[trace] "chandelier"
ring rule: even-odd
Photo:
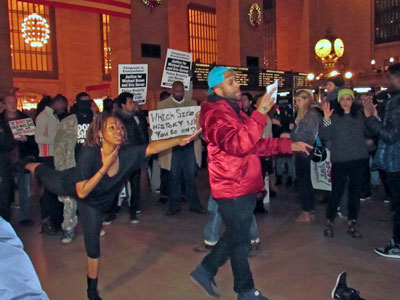
[[[22,26],[21,33],[22,31],[22,36],[25,40],[25,43],[29,44],[32,47],[41,47],[45,44],[47,44],[49,37],[50,30],[46,20],[42,17],[36,13],[32,13],[32,14],[25,18],[21,26]]]

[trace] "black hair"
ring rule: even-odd
[[[68,105],[68,101],[66,97],[65,96],[61,94],[57,94],[52,100],[52,103],[54,103],[58,101],[62,101]]]
[[[76,103],[78,101],[83,97],[89,97],[91,96],[87,93],[85,92],[81,92],[77,94],[75,99]]]
[[[397,64],[390,65],[388,69],[391,75],[393,75],[397,77],[400,77],[400,63],[395,63]]]
[[[246,92],[247,93],[242,93],[242,96],[246,96],[252,104],[254,100],[252,95],[250,93]]]
[[[119,94],[117,98],[116,97],[116,102],[119,108],[122,109],[122,104],[126,104],[128,98],[132,98],[133,100],[133,94],[128,92],[124,92],[120,94]]]
[[[105,111],[111,113],[112,111],[113,100],[110,98],[105,98],[107,99],[103,99],[103,111]]]
[[[170,92],[164,90],[164,91],[161,92],[159,97],[160,99],[160,101],[162,101],[168,98],[169,96],[170,98],[171,93],[168,93]]]
[[[342,75],[338,74],[340,75],[333,76],[328,78],[327,81],[333,82],[336,87],[341,87],[345,85],[345,81]]]
[[[37,106],[36,114],[38,115],[39,114],[45,109],[45,107],[50,105],[52,101],[52,98],[50,96],[46,95],[40,101]]]

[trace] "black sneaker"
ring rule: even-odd
[[[261,292],[254,288],[252,288],[252,289],[246,292],[242,293],[241,292],[238,296],[238,300],[269,300],[261,294]]]
[[[400,257],[400,244],[395,243],[393,239],[391,239],[388,244],[385,248],[375,248],[374,251],[376,254],[389,258],[395,258],[399,259]]]
[[[366,300],[359,296],[359,292],[356,290],[352,288],[347,286],[347,284],[346,279],[347,275],[345,271],[344,271],[338,275],[335,286],[332,291],[331,294],[331,298],[333,299],[346,300]]]

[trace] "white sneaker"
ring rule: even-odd
[[[102,237],[106,235],[106,231],[102,229],[100,233],[100,237]]]

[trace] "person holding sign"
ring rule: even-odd
[[[27,163],[26,168],[37,175],[48,190],[58,195],[69,196],[78,200],[79,217],[82,225],[86,250],[88,258],[87,281],[88,285],[87,294],[89,300],[100,300],[97,289],[97,280],[99,272],[100,254],[100,233],[102,225],[102,214],[110,209],[122,186],[132,173],[140,169],[146,157],[179,145],[183,147],[189,143],[199,134],[201,130],[190,136],[178,137],[138,146],[134,145],[125,145],[126,132],[122,122],[117,118],[104,113],[94,119],[88,130],[85,143],[80,152],[76,167],[61,171],[57,171],[44,164],[34,163]]]
[[[212,250],[191,274],[191,280],[205,291],[211,297],[220,297],[213,289],[214,277],[221,266],[230,258],[234,277],[234,290],[238,295],[238,300],[266,299],[254,286],[252,276],[247,258],[250,244],[250,231],[256,199],[254,194],[263,189],[264,185],[261,173],[260,156],[268,156],[280,154],[291,154],[294,150],[308,154],[312,147],[302,142],[292,143],[291,139],[275,138],[261,138],[267,119],[267,114],[274,104],[273,90],[259,99],[256,110],[249,117],[241,111],[238,103],[241,97],[240,87],[235,78],[235,72],[225,67],[220,66],[212,69],[208,76],[209,94],[207,101],[201,106],[200,120],[207,145],[209,163],[208,168],[212,197],[217,200],[221,215],[226,225],[226,230]]]
[[[159,154],[159,162],[162,169],[170,170],[169,189],[170,204],[167,213],[168,217],[174,215],[180,212],[182,188],[182,184],[184,184],[186,196],[191,212],[203,214],[206,212],[200,203],[195,181],[196,163],[201,167],[201,142],[199,139],[182,147],[179,146]],[[158,103],[157,109],[177,108],[182,107],[195,106],[198,104],[191,99],[191,93],[185,93],[183,82],[177,81],[173,83],[172,90],[172,95],[164,101]],[[184,172],[184,176],[180,175]]]
[[[30,195],[30,178],[29,173],[18,168],[19,162],[27,157],[37,156],[38,148],[33,136],[22,134],[14,134],[13,130],[19,132],[18,128],[14,128],[13,124],[19,122],[27,123],[24,121],[34,122],[25,113],[18,110],[17,107],[17,98],[13,95],[8,95],[4,97],[5,111],[0,116],[0,124],[6,136],[6,139],[13,141],[12,146],[8,149],[8,153],[10,161],[13,166],[13,171],[14,175],[17,179],[20,205],[19,214],[19,223],[23,226],[30,226],[34,224],[30,218],[31,202]],[[21,126],[23,129],[28,126]]]

